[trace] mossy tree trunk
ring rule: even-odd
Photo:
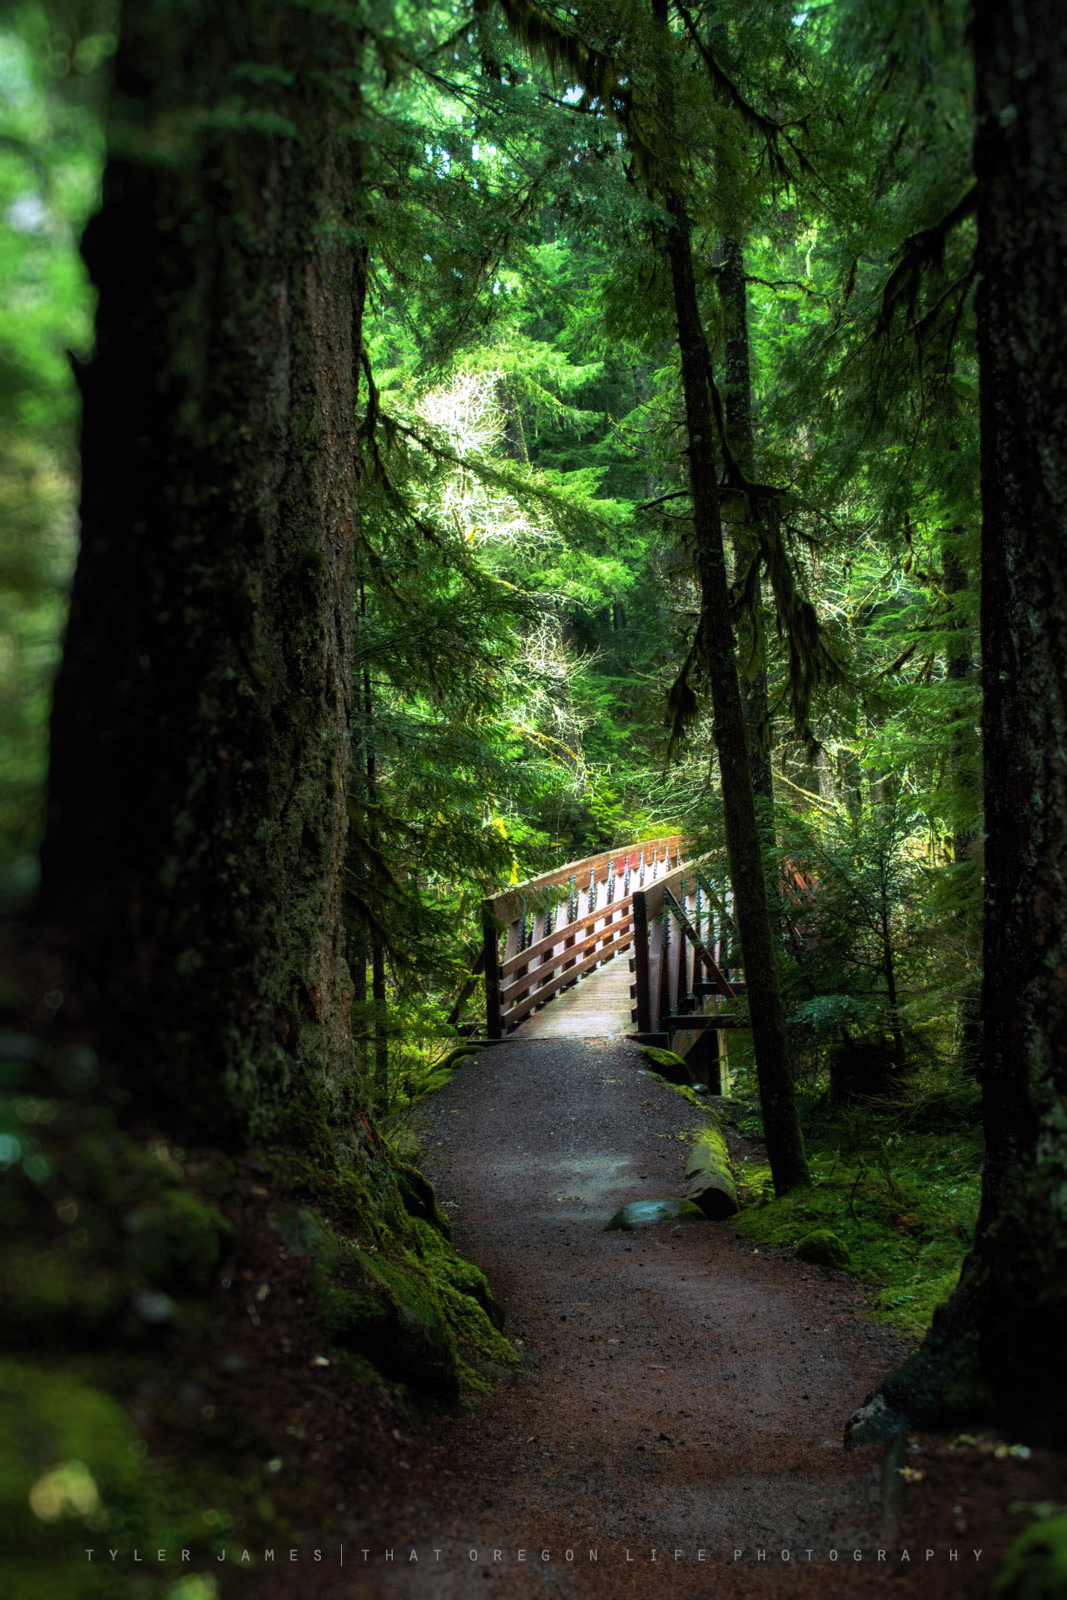
[[[954,1296],[940,1309],[924,1347],[880,1391],[881,1404],[905,1423],[982,1410],[1004,1425],[1062,1441],[1067,1435],[1067,959],[1067,413],[1067,310],[1062,293],[1067,256],[1067,210],[1061,202],[1067,159],[1067,60],[1062,49],[1062,8],[1052,0],[977,0],[974,17],[979,116],[975,155],[979,194],[979,304],[983,526],[982,675],[987,834],[981,1076],[987,1151],[976,1240]]]
[[[241,1145],[300,1125],[321,1127],[332,1093],[350,1071],[349,984],[341,917],[353,640],[353,520],[357,486],[356,401],[366,257],[359,222],[359,100],[351,84],[360,42],[350,16],[258,0],[206,0],[197,10],[123,0],[101,208],[85,232],[84,257],[99,293],[95,356],[80,374],[83,403],[82,541],[64,660],[56,689],[41,914],[72,952],[103,1028],[102,1043],[136,1109],[158,1117],[178,1136]]]

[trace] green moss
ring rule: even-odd
[[[449,1226],[430,1185],[416,1167],[383,1159],[379,1181],[388,1180],[389,1211],[383,1212],[366,1173],[323,1173],[294,1152],[278,1152],[270,1158],[271,1174],[279,1186],[304,1196],[310,1203],[283,1211],[273,1222],[289,1248],[314,1257],[314,1285],[323,1335],[360,1373],[368,1370],[426,1393],[452,1400],[486,1387],[480,1367],[514,1363],[516,1354],[498,1330],[503,1318],[481,1271],[455,1253],[448,1239]]]
[[[4,1527],[6,1592],[27,1600],[49,1600],[60,1594],[70,1600],[82,1600],[112,1592],[113,1576],[86,1561],[84,1548],[140,1538],[149,1527],[163,1539],[174,1532],[159,1516],[144,1474],[143,1449],[117,1401],[68,1375],[41,1371],[22,1363],[0,1362],[0,1515]]]
[[[272,1150],[266,1158],[270,1176],[282,1194],[309,1199],[343,1235],[364,1237],[373,1243],[385,1243],[395,1229],[404,1232],[406,1213],[390,1165],[383,1156],[374,1171],[357,1172],[350,1169],[323,1170],[306,1154],[293,1150]]]
[[[938,1306],[947,1301],[955,1289],[959,1279],[959,1267],[954,1268],[921,1281],[912,1278],[904,1285],[888,1287],[875,1296],[873,1304],[877,1311],[889,1320],[911,1327],[925,1327],[929,1325]]]
[[[192,1191],[170,1149],[160,1142],[144,1149],[98,1108],[25,1098],[13,1102],[19,1133],[29,1157],[6,1173],[0,1189],[0,1281],[3,1285],[0,1342],[12,1349],[58,1346],[86,1335],[143,1337],[147,1323],[134,1307],[140,1291],[160,1291],[178,1296],[206,1289],[231,1226],[209,1201]]]
[[[291,1102],[279,1125],[275,1138],[285,1151],[300,1152],[314,1168],[324,1171],[336,1171],[338,1165],[335,1144],[327,1122],[324,1106],[311,1102],[306,1095]]]
[[[644,1044],[641,1048],[641,1053],[651,1069],[672,1084],[692,1087],[692,1076],[690,1070],[684,1059],[671,1051]]]
[[[426,1269],[450,1295],[459,1294],[467,1304],[462,1308],[463,1333],[477,1350],[495,1360],[503,1360],[510,1363],[517,1359],[510,1344],[497,1336],[504,1325],[504,1313],[493,1295],[487,1279],[477,1266],[458,1255],[449,1243],[425,1223],[416,1224]],[[470,1302],[478,1309],[481,1317],[471,1320]]]
[[[848,1265],[850,1258],[849,1250],[833,1231],[828,1229],[818,1229],[807,1234],[796,1243],[795,1254],[800,1260],[831,1269],[841,1269]]]
[[[994,1593],[1008,1600],[1060,1600],[1067,1591],[1067,1516],[1059,1515],[1032,1525],[1013,1544],[993,1584]]]
[[[515,1364],[517,1354],[499,1330],[502,1316],[483,1275],[473,1264],[463,1260],[428,1222],[414,1223],[421,1255],[394,1243],[393,1254],[363,1250],[337,1240],[319,1245],[316,1284],[324,1336],[334,1345],[371,1364],[385,1376],[449,1400],[487,1387],[479,1369],[487,1363],[497,1366]]]
[[[454,1332],[431,1282],[409,1266],[343,1243],[329,1264],[320,1257],[315,1278],[322,1331],[331,1344],[366,1359],[387,1376],[444,1399],[457,1399],[459,1394],[458,1354]]]
[[[706,1125],[695,1131],[693,1146],[686,1164],[686,1177],[689,1182],[687,1198],[696,1201],[706,1216],[720,1220],[733,1215],[738,1211],[738,1197],[732,1165],[724,1136],[717,1117],[712,1113],[707,1113]]]
[[[981,1152],[979,1136],[963,1128],[951,1133],[891,1131],[875,1115],[852,1115],[812,1119],[806,1131],[813,1187],[773,1199],[770,1170],[749,1159],[739,1171],[746,1205],[733,1224],[739,1235],[760,1248],[796,1252],[802,1241],[820,1233],[831,1233],[847,1253],[839,1268],[877,1288],[873,1312],[910,1337],[920,1337],[929,1327],[934,1310],[955,1285],[977,1211]]]
[[[127,1214],[124,1220],[125,1227],[133,1236],[130,1257],[134,1269],[154,1285],[183,1289],[205,1290],[220,1256],[222,1238],[231,1232],[229,1224],[212,1208],[189,1192],[175,1188],[166,1191],[152,1202]]]
[[[428,1223],[447,1239],[451,1239],[451,1223],[438,1204],[433,1186],[414,1165],[394,1159],[393,1169],[402,1201],[409,1214]]]

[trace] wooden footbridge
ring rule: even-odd
[[[687,861],[684,840],[674,837],[651,840],[583,859],[514,886],[483,904],[487,1034],[496,1040],[519,1028],[523,1038],[628,1034],[685,1056],[696,1050],[702,1074],[715,1079],[721,1030],[738,1024],[736,1002],[746,986],[738,973],[732,899],[722,864],[707,856]]]

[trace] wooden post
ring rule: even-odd
[[[484,901],[482,909],[487,1038],[499,1040],[503,1035],[501,1015],[499,958],[498,951],[499,933],[492,902]]]
[[[637,1018],[637,1031],[643,1035],[653,1032],[650,987],[649,956],[649,932],[645,891],[638,889],[633,892],[633,948],[635,967]]]

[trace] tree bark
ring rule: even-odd
[[[777,970],[740,688],[735,657],[724,544],[713,448],[714,431],[705,338],[694,277],[690,222],[679,193],[667,189],[663,203],[670,219],[664,241],[670,267],[679,340],[688,440],[688,461],[701,599],[702,663],[710,685],[730,870],[745,971],[764,1129],[775,1188],[778,1194],[810,1181],[786,1050]]]
[[[946,759],[949,780],[960,816],[965,816],[978,810],[979,780],[977,741],[972,717],[963,709],[954,709],[950,718]],[[968,980],[956,1004],[955,1058],[960,1071],[973,1077],[977,1073],[981,1052],[980,983],[978,977]],[[950,609],[945,665],[946,681],[964,686],[975,677],[976,667],[971,629]],[[973,586],[956,544],[963,530],[956,528],[942,543],[944,589],[950,603]],[[959,820],[947,842],[952,860],[959,867],[971,863],[978,872],[985,842],[976,826]],[[978,948],[980,933],[977,903],[972,914],[969,904],[958,913],[960,939],[965,948]]]
[[[874,1396],[868,1411],[881,1405],[883,1427],[979,1410],[1029,1436],[1063,1441],[1067,1433],[1067,1071],[1067,408],[1067,310],[1062,293],[1067,261],[1067,61],[1062,48],[1062,8],[1052,0],[977,0],[974,15],[978,124],[975,151],[979,215],[979,328],[983,525],[982,676],[987,835],[981,1077],[987,1152],[976,1240],[954,1295],[940,1310],[922,1350]]]
[[[755,444],[752,417],[751,370],[746,281],[742,245],[729,234],[721,239],[718,283],[724,322],[724,408],[727,443],[738,465],[749,480],[755,478]],[[746,661],[740,681],[754,792],[765,807],[770,833],[773,839],[773,786],[770,719],[764,633],[758,602],[739,643]],[[757,556],[760,541],[749,519],[759,514],[746,503],[732,534],[735,583]]]
[[[349,995],[341,914],[353,640],[353,516],[358,474],[355,414],[366,259],[357,214],[360,184],[351,24],[321,12],[251,0],[206,0],[197,13],[124,0],[101,209],[85,233],[84,256],[99,294],[95,356],[83,373],[82,546],[52,724],[52,761],[41,914],[75,952],[90,994],[96,986],[105,1053],[121,1072],[123,1095],[178,1136],[239,1146],[328,1115],[330,1091],[350,1069]]]

